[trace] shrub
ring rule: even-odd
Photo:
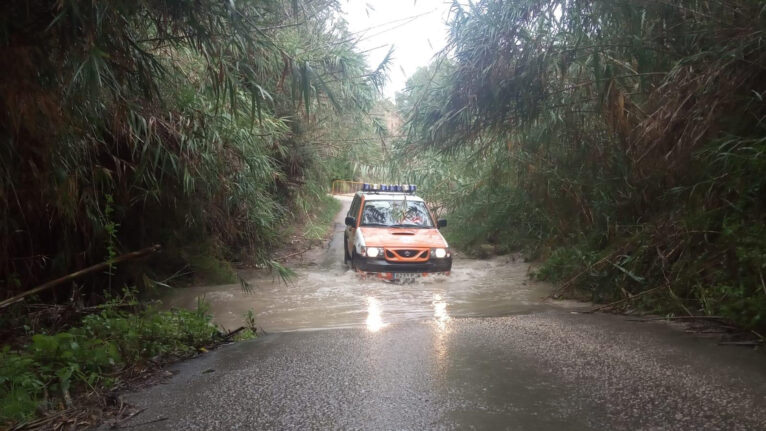
[[[89,388],[110,388],[117,381],[110,375],[121,369],[150,361],[162,361],[172,357],[186,356],[215,341],[218,331],[211,321],[207,307],[202,301],[194,311],[180,310],[160,311],[150,308],[136,314],[112,311],[108,304],[102,313],[86,316],[80,326],[52,335],[37,334],[32,336],[28,344],[19,349],[13,350],[7,345],[0,353],[0,423],[24,420],[34,417],[38,412],[57,407],[60,403],[71,404],[71,392],[81,392]]]

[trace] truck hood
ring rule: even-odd
[[[366,245],[376,247],[447,247],[447,243],[438,230],[434,228],[426,229],[389,228],[380,227],[360,227]]]

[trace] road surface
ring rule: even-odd
[[[297,282],[288,287],[262,279],[253,280],[254,292],[246,296],[232,285],[192,289],[168,299],[179,306],[205,293],[219,321],[234,326],[232,310],[256,309],[257,321],[273,333],[251,341],[230,345],[173,366],[174,376],[169,381],[123,397],[143,412],[121,425],[146,430],[165,429],[369,429],[656,430],[766,430],[766,356],[761,352],[716,344],[714,339],[698,338],[664,322],[636,322],[624,316],[581,314],[582,304],[550,305],[540,299],[550,287],[525,280],[526,263],[502,258],[487,262],[456,260],[456,278],[431,280],[407,286],[360,280],[341,266],[342,224],[338,223],[335,238],[318,265],[301,268]]]

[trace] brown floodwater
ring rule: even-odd
[[[344,227],[343,220],[350,198],[340,197],[345,206],[336,218],[334,234],[326,249],[315,254],[316,262],[293,267],[297,275],[286,283],[267,274],[256,274],[246,278],[252,289],[246,293],[240,284],[233,284],[170,289],[162,298],[165,307],[194,308],[200,296],[210,304],[215,323],[229,329],[242,326],[249,309],[254,313],[257,327],[270,332],[352,327],[364,327],[373,331],[394,323],[415,320],[432,320],[443,323],[452,318],[465,317],[497,316],[529,312],[540,307],[543,299],[552,290],[549,284],[532,280],[528,277],[529,265],[516,256],[501,256],[486,260],[455,258],[451,275],[425,277],[403,284],[392,283],[376,279],[364,279],[349,269],[343,262],[342,240]]]

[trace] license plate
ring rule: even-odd
[[[393,273],[393,279],[402,280],[406,280],[419,278],[421,274],[417,273]]]

